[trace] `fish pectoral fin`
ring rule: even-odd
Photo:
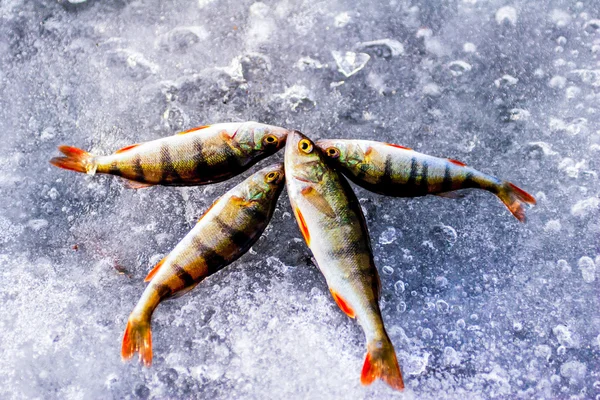
[[[140,189],[150,187],[156,185],[152,183],[146,183],[125,179],[123,181],[124,186],[129,189]]]
[[[332,218],[337,217],[335,212],[327,200],[316,190],[313,187],[309,186],[301,190],[302,195],[306,198],[306,200],[318,210],[322,213]]]
[[[351,318],[355,318],[356,315],[355,312],[349,305],[344,298],[340,296],[335,290],[330,288],[330,291],[335,301],[338,306],[347,316]]]
[[[148,282],[156,275],[158,271],[165,261],[167,257],[166,255],[165,257],[158,262],[148,274],[144,280],[144,282]]]
[[[230,201],[237,203],[239,206],[244,207],[250,206],[251,204],[255,202],[255,200],[248,200],[238,196],[232,196],[230,199]]]
[[[198,283],[194,283],[193,285],[186,287],[178,291],[171,296],[170,299],[175,299],[180,297],[184,295],[193,289],[197,286],[199,282]]]
[[[179,132],[178,135],[181,135],[193,132],[204,129],[210,127],[210,125],[204,125],[202,126],[201,126],[189,129],[185,131]]]
[[[115,153],[116,154],[118,154],[132,149],[140,145],[138,142],[137,144],[135,144],[129,145],[117,150]]]

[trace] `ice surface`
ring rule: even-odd
[[[127,317],[142,292],[147,271],[182,238],[212,201],[251,172],[229,182],[197,188],[125,189],[116,177],[78,175],[49,166],[59,144],[78,146],[99,154],[208,123],[252,120],[299,129],[311,137],[364,138],[396,143],[430,154],[455,158],[521,186],[539,200],[525,224],[518,223],[493,194],[475,191],[458,200],[438,198],[392,199],[355,189],[367,216],[377,266],[381,271],[383,317],[405,375],[405,398],[587,399],[600,397],[600,184],[600,99],[600,3],[595,1],[365,1],[215,0],[135,1],[0,1],[0,191],[4,200],[0,204],[0,398],[86,399],[95,398],[328,399],[403,398],[379,381],[365,388],[358,382],[365,350],[362,329],[338,310],[299,233],[284,193],[268,231],[250,252],[182,298],[161,304],[154,316],[155,363],[149,370],[120,360],[120,342]]]

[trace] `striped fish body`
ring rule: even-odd
[[[253,122],[217,124],[193,129],[176,135],[126,147],[109,156],[94,156],[82,150],[66,146],[58,148],[67,156],[52,159],[51,163],[59,167],[89,174],[100,173],[119,176],[134,182],[131,186],[138,187],[160,184],[160,185],[181,186],[207,184],[226,180],[246,170],[259,161],[274,153],[284,146],[288,130],[277,127]]]
[[[340,169],[346,176],[358,185],[376,193],[397,197],[416,197],[431,194],[443,195],[456,190],[474,188],[486,190],[495,194],[504,202],[512,213],[521,221],[525,218],[524,204],[535,204],[535,200],[532,196],[510,183],[483,173],[456,160],[431,156],[397,145],[373,141],[361,140],[325,139],[317,142],[317,144],[335,167]]]
[[[205,278],[218,271],[234,261],[246,252],[258,239],[270,221],[278,198],[284,185],[284,175],[283,164],[275,164],[259,171],[226,193],[215,202],[186,236],[150,273],[145,280],[150,282],[129,318],[123,343],[122,354],[124,358],[130,358],[135,351],[139,351],[141,360],[149,366],[152,357],[151,342],[144,344],[145,337],[150,337],[150,322],[153,311],[161,301],[184,294],[193,288]]]
[[[299,226],[305,240],[326,280],[332,296],[342,311],[352,318],[356,318],[365,333],[368,351],[361,379],[364,384],[368,384],[378,377],[383,379],[394,388],[401,389],[403,385],[393,346],[386,333],[378,304],[380,289],[379,277],[374,262],[367,227],[358,200],[346,181],[325,163],[325,158],[307,137],[297,132],[289,134],[286,147],[285,162],[288,195]]]

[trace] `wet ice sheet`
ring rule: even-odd
[[[174,246],[213,199],[239,180],[200,188],[127,190],[114,178],[77,175],[47,165],[58,144],[71,144],[104,154],[123,146],[213,122],[253,120],[299,129],[313,138],[333,136],[391,141],[431,154],[455,158],[524,187],[539,199],[526,225],[519,224],[492,195],[474,192],[460,201],[436,198],[389,199],[356,189],[367,216],[383,286],[382,308],[386,324],[404,372],[408,398],[451,398],[594,398],[600,394],[600,329],[599,300],[600,236],[598,90],[600,39],[600,7],[592,2],[447,2],[434,7],[428,2],[251,2],[202,0],[198,2],[48,2],[5,1],[0,4],[0,190],[5,201],[0,204],[0,300],[1,398],[175,398],[198,397],[225,398],[379,398],[393,395],[382,382],[364,389],[358,382],[365,348],[360,328],[338,311],[297,230],[284,195],[270,229],[249,254],[184,297],[161,305],[154,317],[155,364],[150,370],[119,361],[120,340],[127,316],[144,288],[143,278],[154,263]],[[366,53],[369,61],[351,76],[343,75],[333,54]]]

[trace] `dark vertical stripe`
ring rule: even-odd
[[[196,283],[193,277],[183,268],[177,264],[173,264],[172,267],[175,271],[176,276],[184,283],[185,287],[188,287],[193,285]]]
[[[110,165],[108,173],[114,175],[118,176],[122,176],[122,173],[116,161],[113,161]]]
[[[228,260],[221,256],[213,249],[207,246],[206,246],[199,238],[195,240],[194,244],[198,249],[200,253],[201,257],[203,257],[207,266],[208,271],[207,276],[212,274],[216,272],[221,269],[228,264]]]
[[[473,178],[473,173],[468,171],[463,182],[462,187],[467,188],[479,188],[480,186],[480,184],[476,181]]]
[[[421,179],[419,184],[421,193],[428,193],[428,164],[425,160],[422,165]]]
[[[195,177],[204,180],[203,178],[206,177],[209,171],[208,165],[205,157],[203,153],[203,144],[201,139],[196,139],[193,141],[194,153],[193,159],[194,165]]]
[[[171,183],[182,181],[180,177],[176,170],[172,160],[169,148],[167,145],[161,145],[161,162],[162,174],[161,181]]]
[[[172,294],[170,287],[164,284],[155,284],[155,289],[158,295],[161,300],[165,299],[171,296]]]
[[[389,184],[392,182],[393,172],[393,166],[391,153],[386,156],[383,175],[380,178],[378,183],[381,184]]]
[[[451,171],[451,167],[450,163],[446,163],[444,176],[442,184],[442,192],[447,192],[452,190],[453,183],[452,180]]]
[[[216,217],[215,221],[237,248],[243,248],[253,239],[248,235],[242,230],[239,230],[232,227],[223,221],[220,217]]]
[[[138,181],[139,182],[145,182],[145,177],[142,165],[141,164],[141,155],[137,154],[134,159],[133,163],[133,168],[135,175],[134,180]]]
[[[418,163],[417,158],[413,156],[411,159],[411,168],[409,177],[406,183],[407,188],[408,190],[412,189],[415,185],[418,169]]]

